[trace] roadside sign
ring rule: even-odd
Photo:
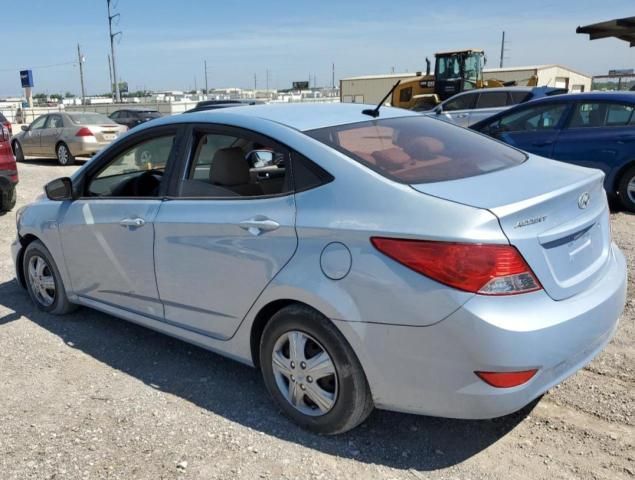
[[[20,71],[20,75],[21,83],[22,88],[31,88],[34,86],[32,70],[28,69],[30,70],[24,70]]]

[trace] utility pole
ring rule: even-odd
[[[499,67],[502,68],[503,68],[504,59],[505,45],[505,31],[503,31],[502,34],[501,48],[500,57]]]
[[[336,64],[332,63],[332,90],[336,89],[335,88],[335,65]]]
[[[110,87],[111,93],[111,97],[114,101],[114,89],[112,73],[112,66],[111,59],[110,55],[107,55],[109,73]]]
[[[84,83],[83,66],[84,58],[81,53],[80,46],[79,44],[77,45],[78,53],[79,68],[80,74],[81,87],[82,101],[82,105],[86,104],[85,103],[85,88]]]
[[[114,44],[114,40],[117,35],[121,35],[123,33],[121,31],[113,33],[112,31],[113,19],[120,17],[119,13],[113,15],[111,12],[111,4],[112,0],[107,0],[108,14],[109,30],[110,42],[112,61],[112,75],[114,79],[115,98],[115,102],[119,103],[121,102],[121,98],[118,79],[116,69],[115,51]]]
[[[266,89],[268,95],[269,89],[269,71],[270,70],[266,69]]]
[[[256,94],[257,86],[257,75],[258,74],[254,73],[254,95]]]
[[[208,77],[207,64],[206,60],[204,60],[204,64],[205,80],[205,94],[209,93],[208,92]]]

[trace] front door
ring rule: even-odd
[[[145,132],[144,141],[131,139],[110,155],[103,156],[100,162],[92,167],[80,184],[81,198],[70,203],[60,222],[60,230],[66,263],[69,272],[74,293],[88,300],[92,300],[163,320],[163,308],[158,295],[154,271],[154,222],[162,202],[161,191],[164,173],[173,149],[162,147],[174,145],[175,131],[162,130],[155,132]],[[136,161],[139,150],[149,149],[159,152],[167,152],[162,156],[156,155],[150,164],[139,165]]]
[[[48,115],[42,115],[32,122],[28,129],[20,140],[20,142],[24,155],[31,155],[33,156],[42,154],[40,143],[40,137],[47,121]]]
[[[297,246],[297,240],[294,223],[295,207],[290,178],[288,151],[255,134],[232,128],[212,130],[202,128],[193,132],[192,152],[183,171],[177,197],[163,203],[155,221],[156,239],[155,245],[157,282],[161,299],[164,304],[166,321],[196,332],[222,339],[231,337],[258,296],[292,256]]]
[[[534,106],[529,106],[502,116],[494,125],[489,126],[487,133],[515,147],[538,155],[550,158],[559,133],[569,109],[569,105],[564,103],[544,104]]]

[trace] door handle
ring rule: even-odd
[[[265,232],[273,231],[279,228],[280,224],[264,216],[259,215],[251,219],[239,222],[238,226],[243,229],[246,230],[253,235],[257,236]]]
[[[459,119],[468,117],[469,114],[465,113],[464,114],[460,114],[456,115],[456,118],[460,118]]]
[[[121,226],[125,227],[129,227],[136,228],[141,227],[145,224],[145,220],[141,218],[137,217],[133,218],[125,218],[123,219],[119,222]]]
[[[548,140],[546,141],[541,141],[532,143],[533,146],[537,146],[538,147],[552,145],[554,142],[552,140]]]
[[[627,143],[635,141],[635,135],[626,134],[624,135],[619,135],[618,138],[618,143]]]

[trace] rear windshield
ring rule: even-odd
[[[323,143],[330,146],[387,177],[401,183],[413,184],[453,180],[482,174],[510,167],[524,162],[527,158],[524,153],[474,132],[450,124],[446,122],[424,116],[412,116],[372,121],[317,129],[305,133]]]
[[[74,113],[72,114],[68,114],[69,117],[74,124],[81,125],[109,124],[117,123],[105,115],[97,113]]]

